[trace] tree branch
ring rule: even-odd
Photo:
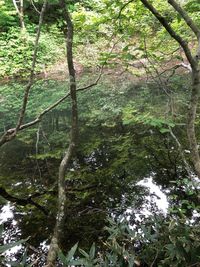
[[[25,115],[27,103],[28,101],[29,93],[33,83],[35,67],[36,63],[37,52],[38,50],[39,41],[44,15],[46,8],[47,4],[47,0],[45,0],[40,13],[39,22],[36,37],[35,42],[33,55],[32,62],[29,79],[28,83],[25,89],[22,106],[17,124],[16,123],[15,132],[17,133],[23,121]]]
[[[13,4],[15,8],[17,13],[18,13],[19,17],[21,15],[19,9],[15,0],[13,0]]]
[[[192,19],[192,18],[188,16],[187,12],[174,0],[168,0],[168,3],[173,6],[173,7],[180,15],[196,36],[198,41],[198,46],[196,54],[196,60],[200,60],[200,30],[199,28]]]
[[[8,142],[15,138],[15,137],[17,133],[20,128],[24,118],[28,101],[29,93],[33,83],[34,73],[38,48],[40,34],[45,11],[46,10],[47,2],[49,0],[45,0],[41,11],[39,21],[38,28],[35,41],[34,48],[33,56],[32,60],[32,64],[30,72],[29,80],[27,85],[25,89],[22,105],[22,106],[17,123],[15,128],[10,129],[6,131],[0,139],[0,147],[7,142]]]
[[[50,267],[55,266],[55,263],[62,235],[63,235],[63,229],[65,221],[66,213],[65,211],[66,207],[66,192],[65,179],[66,171],[73,156],[74,155],[78,140],[78,116],[77,97],[76,78],[73,60],[73,42],[74,30],[73,23],[70,16],[69,12],[66,6],[65,0],[61,0],[60,3],[62,11],[63,19],[64,23],[65,23],[63,31],[66,43],[67,63],[68,67],[70,84],[71,110],[71,136],[69,145],[67,150],[61,162],[59,167],[58,184],[58,205],[57,212],[56,223],[50,245],[47,258],[47,263],[46,267]]]
[[[193,70],[197,68],[197,63],[195,59],[193,57],[190,50],[188,45],[186,41],[176,33],[164,17],[153,7],[151,3],[150,3],[146,0],[140,0],[147,9],[156,17],[166,30],[171,36],[172,38],[178,42],[183,49],[188,60]]]
[[[200,37],[200,31],[198,27],[195,23],[191,18],[192,17],[189,17],[186,11],[174,0],[168,0],[168,3],[180,14],[181,18],[183,18],[186,23],[191,29],[199,40]]]
[[[35,5],[33,0],[30,0],[31,3],[33,7],[38,14],[40,14],[40,12]]]
[[[19,127],[18,131],[20,131],[35,125],[41,121],[42,117],[59,105],[61,103],[70,96],[70,92],[68,92],[68,93],[51,105],[41,112],[34,120],[24,124]],[[8,142],[13,139],[16,135],[16,128],[11,128],[7,130],[0,139],[0,148],[4,143]],[[104,66],[102,66],[98,77],[97,78],[94,82],[84,87],[80,88],[77,89],[77,92],[86,90],[91,88],[97,85],[103,74],[103,70]]]
[[[14,197],[7,192],[3,187],[0,187],[0,195],[7,200],[13,203],[17,203],[15,204],[22,206],[32,205],[39,209],[42,212],[46,215],[48,215],[49,211],[48,211],[43,207],[34,201],[32,200],[32,196],[31,196],[26,199],[18,198]]]
[[[51,105],[39,114],[37,118],[36,119],[32,121],[27,123],[20,126],[19,130],[24,130],[22,129],[28,128],[40,122],[43,116],[45,115],[60,104],[61,103],[70,96],[70,92],[68,92],[68,93]],[[81,88],[79,88],[76,90],[77,92],[86,90],[91,88],[97,85],[103,73],[103,67],[102,67],[99,75],[95,82],[91,83],[91,84]]]
[[[130,0],[122,6],[117,17],[118,20],[121,16],[122,11],[131,3],[135,0]]]

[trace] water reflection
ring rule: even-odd
[[[155,202],[159,210],[161,210],[164,214],[168,214],[167,213],[169,205],[166,194],[163,192],[159,186],[155,184],[152,177],[148,178],[146,178],[137,183],[140,185],[148,188],[149,189],[149,193],[153,196],[153,201],[151,196],[146,196],[146,199],[151,203],[152,201]],[[148,212],[148,207],[143,207],[144,210],[145,208],[144,212]]]
[[[9,202],[1,208],[0,217],[0,224],[6,223],[5,222],[9,219],[13,219],[14,216],[13,211],[13,206],[11,206]],[[14,219],[13,222],[14,226],[16,223],[16,222]]]
[[[175,143],[167,133],[161,134],[157,128],[140,122],[133,122],[133,125],[127,125],[123,123],[123,107],[130,99],[130,91],[136,98],[141,88],[134,93],[131,87],[125,98],[118,100],[117,89],[109,99],[99,96],[97,90],[88,97],[86,93],[80,100],[80,146],[75,160],[71,163],[70,170],[66,178],[67,198],[67,219],[63,236],[63,246],[66,251],[79,240],[82,248],[88,248],[94,240],[97,241],[105,236],[103,229],[107,215],[113,214],[115,218],[127,212],[139,222],[139,213],[146,217],[157,211],[166,215],[171,203],[165,194],[175,193],[179,189],[180,199],[186,187],[176,187],[169,181],[177,181],[187,176],[178,151],[175,148]],[[56,200],[57,194],[56,182],[61,155],[67,142],[66,125],[70,125],[68,113],[69,107],[65,108],[61,107],[61,110],[52,111],[41,124],[45,137],[41,136],[36,160],[35,150],[36,136],[37,129],[31,129],[24,133],[24,137],[9,144],[2,149],[0,155],[0,180],[3,187],[12,195],[19,198],[27,198],[34,196],[33,200],[50,211],[47,216],[35,207],[31,205],[14,207],[10,204],[3,205],[0,215],[0,221],[6,225],[6,236],[14,239],[31,237],[30,242],[31,246],[43,250],[47,248],[49,237],[53,230],[57,204]],[[145,105],[142,95],[142,104],[136,107],[137,112],[143,112]],[[128,108],[131,117],[135,103],[131,102]],[[102,105],[109,103],[107,111],[100,106],[102,100]],[[178,135],[184,140],[184,135],[180,131]],[[92,115],[92,108],[98,112]],[[108,92],[110,90],[103,90],[104,94]],[[46,138],[51,145],[46,144]],[[96,103],[96,99],[101,102]],[[12,232],[8,233],[11,228]]]

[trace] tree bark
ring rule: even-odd
[[[189,142],[191,153],[191,157],[194,167],[195,171],[200,179],[200,158],[198,148],[198,144],[195,131],[195,126],[196,114],[198,105],[200,90],[200,71],[199,67],[200,53],[200,29],[189,16],[185,10],[174,0],[168,0],[168,2],[178,13],[195,35],[197,39],[197,49],[196,54],[192,57],[192,53],[187,43],[183,38],[176,33],[167,21],[152,5],[148,0],[140,0],[144,5],[159,21],[171,36],[175,40],[178,42],[183,49],[188,60],[191,66],[192,77],[191,90],[191,96],[187,118],[187,134]]]
[[[73,60],[73,24],[67,9],[65,5],[65,0],[61,0],[61,6],[63,15],[63,19],[66,24],[63,31],[66,41],[67,60],[68,66],[69,75],[70,83],[71,111],[72,115],[71,130],[71,138],[69,146],[67,151],[64,157],[61,162],[59,169],[58,186],[58,211],[56,220],[56,224],[54,230],[47,258],[47,263],[46,267],[51,267],[55,266],[55,264],[59,247],[61,238],[63,234],[63,228],[65,221],[66,192],[65,179],[66,171],[73,156],[77,144],[78,132],[78,111],[77,107],[76,86],[76,78]]]
[[[21,31],[23,32],[27,31],[26,30],[24,19],[24,4],[23,0],[19,0],[18,3],[19,1],[19,6],[18,8],[17,1],[15,0],[13,0],[13,3],[19,18],[20,22]]]
[[[197,68],[196,70],[192,70],[192,89],[191,96],[188,113],[187,120],[187,132],[191,153],[191,157],[196,173],[200,179],[200,158],[198,148],[198,144],[195,131],[195,122],[198,104],[199,100],[200,88],[200,72]]]

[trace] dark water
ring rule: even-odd
[[[106,216],[129,216],[130,222],[134,223],[134,218],[143,213],[160,212],[155,203],[161,196],[161,206],[171,206],[172,202],[169,197],[166,205],[166,197],[175,193],[179,195],[179,199],[184,198],[184,187],[175,187],[174,182],[182,180],[187,177],[187,173],[183,165],[181,156],[176,144],[168,132],[161,133],[159,127],[154,126],[150,123],[142,123],[140,116],[151,113],[155,116],[162,112],[162,107],[167,103],[164,95],[148,87],[127,85],[123,90],[118,90],[107,82],[107,87],[103,86],[85,94],[79,95],[80,138],[76,156],[72,161],[66,176],[67,199],[66,222],[62,241],[64,251],[68,249],[79,240],[81,247],[88,249],[93,241],[98,242],[106,237],[104,229]],[[2,147],[0,151],[0,179],[1,191],[6,191],[7,195],[1,193],[0,201],[1,205],[1,218],[5,227],[4,241],[10,241],[30,237],[27,243],[30,253],[37,257],[38,253],[45,255],[46,248],[55,223],[57,200],[57,187],[56,182],[60,160],[69,141],[70,107],[69,103],[51,112],[45,118],[37,128],[30,129],[20,134],[18,138]],[[49,96],[58,90],[58,82],[50,82],[45,88],[43,93],[39,92],[38,98],[42,97],[46,102]],[[185,128],[175,126],[174,131],[185,145]],[[140,119],[129,123],[125,122],[127,112]],[[144,182],[144,178],[149,178],[151,190],[148,189]],[[21,206],[16,199],[30,201]],[[161,195],[155,185],[162,189],[166,196]],[[34,115],[35,109],[34,105],[30,105]],[[5,114],[4,123],[9,119]],[[62,83],[59,88],[64,91]],[[32,117],[29,112],[27,120]],[[33,100],[37,93],[33,92]],[[41,258],[41,267],[44,262]],[[39,90],[38,84],[35,91]],[[10,198],[15,196],[15,200]],[[9,210],[6,215],[5,210]],[[37,205],[30,202],[34,201]]]

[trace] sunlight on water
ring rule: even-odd
[[[13,219],[12,222],[12,225],[17,227],[17,223],[13,218],[14,218],[13,209],[13,208],[10,204],[9,202],[8,204],[7,204],[1,208],[0,217],[0,224],[3,224],[9,220],[9,219]],[[17,245],[10,249],[5,252],[4,255],[8,256],[12,255],[16,253],[20,250],[22,246],[21,245]],[[14,256],[13,258],[12,256],[12,260],[15,260]],[[11,265],[6,265],[9,266]]]
[[[0,224],[4,223],[5,222],[9,219],[12,219],[14,217],[11,205],[9,203],[7,204],[1,208],[0,217]]]
[[[155,184],[152,177],[148,177],[150,178],[145,178],[136,184],[145,187],[149,189],[149,195],[145,197],[149,204],[145,203],[141,208],[140,210],[140,214],[139,213],[135,213],[135,218],[139,221],[141,221],[140,215],[143,214],[146,218],[152,215],[150,204],[151,206],[152,202],[156,204],[159,210],[165,215],[167,214],[169,205],[167,198],[167,196],[161,191],[160,187]],[[130,220],[130,215],[134,212],[134,208],[131,208],[131,207],[126,210],[126,219],[129,220]],[[131,228],[134,228],[134,226],[131,226]]]
[[[169,206],[167,198],[165,194],[161,191],[160,187],[155,184],[152,177],[148,178],[145,178],[137,184],[148,188],[149,189],[149,193],[155,195],[154,199],[157,206],[164,214],[166,214]],[[150,202],[151,198],[150,195],[149,197],[148,195],[147,198]]]

